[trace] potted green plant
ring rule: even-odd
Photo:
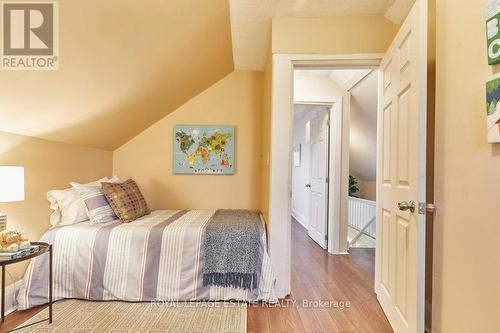
[[[358,197],[357,193],[359,192],[358,183],[358,181],[356,177],[352,175],[349,175],[349,196],[353,197],[358,198]]]

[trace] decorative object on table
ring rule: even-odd
[[[293,148],[293,159],[294,167],[300,167],[301,165],[301,145],[299,144]]]
[[[357,198],[358,197],[357,193],[359,192],[358,181],[356,177],[352,175],[349,175],[349,196]]]
[[[486,107],[487,119],[488,143],[500,143],[500,103],[498,103],[500,99],[500,77],[491,81],[487,82],[486,87],[486,93],[487,109]]]
[[[25,238],[16,230],[6,230],[0,232],[0,247],[1,245],[0,251],[5,252],[15,252],[29,248],[30,242]]]
[[[1,286],[1,323],[4,323],[5,319],[5,284],[6,280],[5,275],[7,265],[13,264],[40,256],[48,252],[48,257],[40,257],[38,261],[40,265],[41,262],[48,266],[48,277],[43,280],[47,283],[48,291],[43,297],[48,297],[48,318],[41,319],[39,315],[36,320],[29,323],[30,324],[15,328],[15,330],[47,321],[51,324],[52,323],[53,287],[52,262],[53,260],[52,245],[42,242],[33,242],[31,245],[37,249],[32,252],[19,257],[11,258],[0,257],[1,275],[2,279]]]
[[[490,0],[486,7],[486,29],[487,41],[488,63],[490,65],[494,65],[500,63],[500,0]]]
[[[24,199],[24,167],[12,166],[0,166],[0,203],[23,201]],[[7,214],[0,214],[0,231],[5,230],[7,222]]]
[[[178,125],[174,127],[173,136],[173,169],[175,174],[222,174],[226,175],[235,173],[235,126],[216,126],[194,125]]]
[[[0,260],[7,259],[15,259],[20,258],[33,253],[37,252],[40,248],[38,245],[28,245],[28,247],[14,252],[0,252]]]

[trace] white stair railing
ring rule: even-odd
[[[350,242],[350,245],[355,243],[363,234],[371,237],[375,239],[376,235],[376,202],[374,201],[351,197],[349,197],[348,204],[348,225],[359,232],[357,234]]]

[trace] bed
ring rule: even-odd
[[[215,285],[206,285],[204,278],[207,224],[218,210],[200,210],[180,211],[167,210],[154,212],[130,223],[122,223],[118,220],[100,224],[85,222],[53,228],[46,232],[41,241],[53,244],[53,283],[54,300],[72,298],[91,300],[155,301],[237,300],[251,302],[263,301],[273,303],[277,301],[275,293],[275,278],[267,251],[265,229],[262,219],[256,250],[259,255],[259,270],[253,288]],[[23,310],[48,302],[48,277],[46,273],[48,257],[44,255],[32,260],[25,274],[22,285],[16,296],[18,309]],[[228,249],[214,248],[229,254]]]

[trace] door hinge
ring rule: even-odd
[[[329,177],[326,177],[326,183],[329,183]]]
[[[425,215],[428,213],[434,213],[436,209],[435,205],[433,204],[429,204],[420,202],[418,205],[418,213],[421,215]]]
[[[328,241],[328,235],[325,235],[325,241]]]

